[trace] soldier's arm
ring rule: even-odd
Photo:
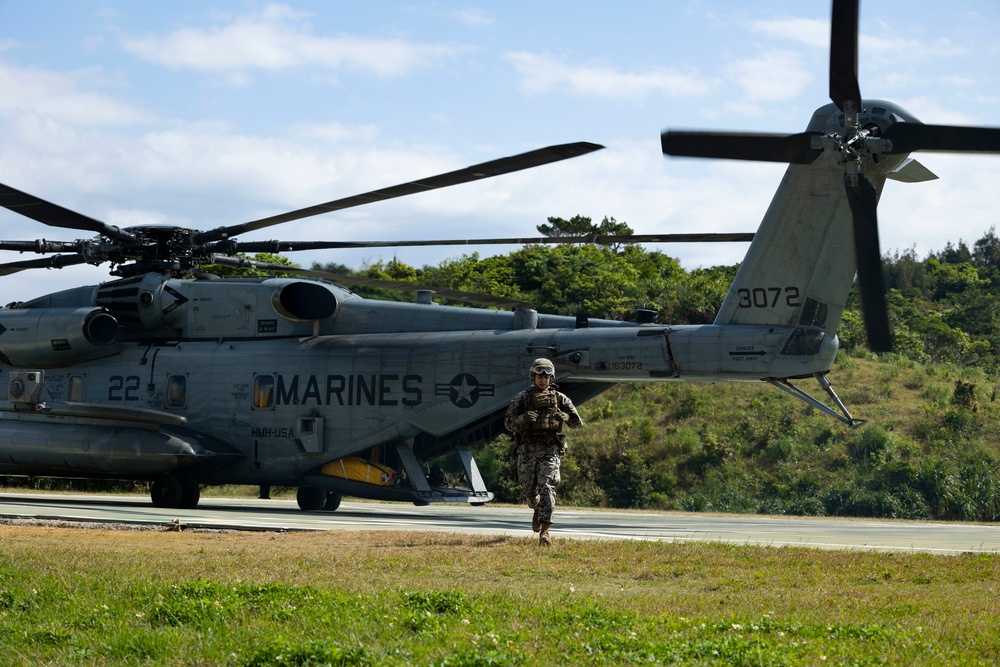
[[[506,429],[511,432],[516,432],[517,428],[516,420],[520,415],[517,408],[518,398],[516,396],[507,409],[504,420],[504,424]]]
[[[507,430],[513,433],[526,429],[525,419],[525,415],[528,411],[528,405],[524,394],[522,393],[515,397],[511,403],[505,415],[504,425]]]
[[[559,397],[560,403],[560,410],[567,414],[568,418],[565,424],[570,428],[580,428],[583,424],[582,420],[577,410],[571,400],[565,395],[560,393]]]

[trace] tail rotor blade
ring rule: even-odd
[[[888,318],[877,223],[877,196],[874,186],[863,176],[858,176],[857,185],[852,185],[850,176],[845,176],[845,186],[848,202],[853,216],[857,279],[862,310],[870,349],[876,352],[888,352],[892,350],[892,345]]]
[[[806,164],[812,163],[823,151],[812,147],[812,137],[819,133],[808,132],[788,135],[765,133],[758,133],[691,131],[666,131],[661,134],[661,143],[663,154],[686,157],[716,158]]]
[[[830,67],[829,92],[831,100],[842,111],[846,111],[844,102],[851,101],[855,103],[854,108],[856,112],[860,110],[861,95],[858,80],[858,38],[859,4],[858,0],[834,0],[831,25]]]
[[[936,125],[929,125],[917,123],[901,123],[897,122],[887,129],[883,136],[884,139],[891,141],[892,147],[889,152],[893,154],[909,153],[915,151],[933,151],[967,153],[1000,153],[1000,128],[971,127]]]

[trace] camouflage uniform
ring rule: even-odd
[[[520,392],[512,401],[505,416],[505,427],[513,433],[517,449],[519,482],[529,506],[537,511],[532,525],[536,532],[542,532],[542,544],[549,544],[547,528],[551,523],[555,500],[555,488],[560,482],[560,456],[565,453],[566,443],[565,436],[561,434],[563,422],[573,429],[582,426],[582,421],[572,401],[564,394],[555,390],[554,384],[543,390],[535,386]],[[551,369],[550,376],[554,375],[554,368],[548,360],[537,360],[532,368]],[[528,413],[535,414],[534,421]],[[544,526],[544,531],[540,530],[539,526]]]

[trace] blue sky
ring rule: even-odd
[[[539,169],[286,224],[241,238],[368,240],[532,235],[547,216],[613,216],[639,232],[754,231],[784,170],[780,164],[664,159],[658,137],[663,128],[799,132],[827,97],[829,2],[684,0],[657,3],[559,2],[454,3],[443,1],[341,3],[298,0],[282,3],[217,0],[149,2],[118,0],[0,0],[0,181],[117,226],[164,224],[204,229],[247,221],[557,143],[586,140],[607,145],[604,151]],[[990,0],[942,3],[923,0],[862,2],[859,77],[863,96],[893,100],[925,122],[1000,126],[1000,3]],[[915,248],[920,256],[962,239],[971,244],[998,221],[1000,156],[914,155],[942,179],[927,184],[888,183],[879,210],[883,250]],[[413,265],[433,264],[466,252],[509,252],[509,247],[322,251],[291,255],[299,263],[336,261],[356,267],[394,257]],[[106,268],[76,267],[3,277],[4,302],[107,278]],[[688,268],[738,262],[746,244],[661,246]],[[41,225],[0,209],[0,238],[70,240],[82,235]],[[31,258],[8,253],[0,261]]]

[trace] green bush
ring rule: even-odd
[[[614,507],[623,508],[644,508],[649,505],[652,486],[647,476],[647,465],[642,456],[635,450],[627,450],[617,457],[617,461],[612,461],[610,473],[604,478],[602,486],[606,489],[609,504]]]

